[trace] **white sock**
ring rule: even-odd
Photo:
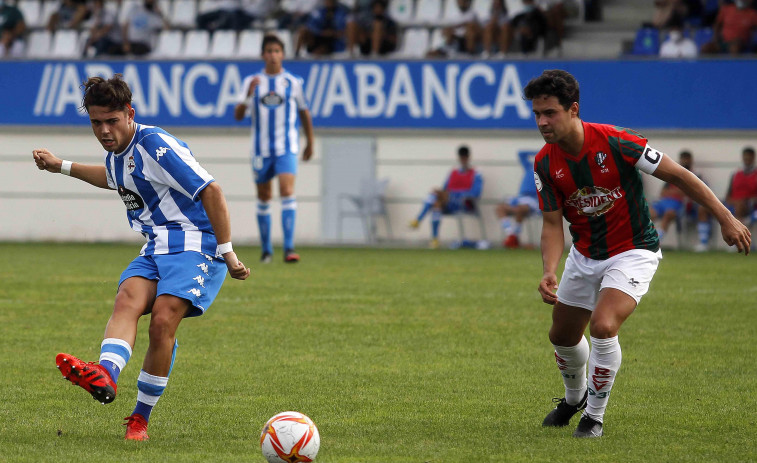
[[[565,387],[565,394],[566,402],[570,405],[575,405],[579,403],[583,397],[586,391],[586,366],[589,355],[589,344],[583,335],[581,340],[576,346],[570,347],[566,347],[554,345],[556,362],[562,376]]]
[[[615,378],[621,364],[622,355],[617,336],[611,338],[603,339],[591,338],[591,352],[589,358],[589,395],[585,414],[597,421],[602,422],[609,397]]]

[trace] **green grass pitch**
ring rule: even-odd
[[[322,433],[318,463],[465,462],[729,462],[757,461],[757,255],[666,253],[648,294],[620,332],[623,362],[605,418],[605,438],[589,441],[571,438],[573,428],[543,429],[539,424],[563,389],[547,336],[552,308],[542,303],[535,289],[542,273],[539,251],[453,251],[303,248],[300,265],[283,265],[280,250],[271,266],[256,265],[258,249],[239,248],[241,260],[254,264],[251,278],[244,282],[229,279],[206,316],[183,321],[178,333],[180,347],[169,385],[151,417],[149,442],[124,442],[121,419],[131,413],[136,399],[136,380],[147,343],[147,320],[143,318],[132,360],[121,375],[117,400],[105,407],[62,379],[53,362],[61,350],[96,361],[120,273],[136,254],[140,245],[0,244],[0,392],[0,461],[185,462],[263,462],[258,443],[259,431],[270,416],[289,409],[307,413]]]

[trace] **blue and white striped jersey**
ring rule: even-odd
[[[252,122],[252,155],[266,157],[288,154],[299,155],[299,129],[300,123],[298,111],[308,109],[303,90],[303,79],[286,71],[282,70],[279,74],[273,75],[267,74],[263,71],[245,78],[241,88],[240,103],[246,103],[250,109]],[[260,81],[251,98],[246,97],[251,82],[254,77],[258,77]]]
[[[199,197],[199,193],[214,179],[196,160],[186,144],[158,127],[136,124],[136,132],[127,149],[120,153],[106,152],[105,159],[108,186],[118,191],[127,208],[127,218],[132,229],[143,234],[148,240],[139,255],[167,254],[184,251],[196,251],[215,256],[217,243],[213,230]]]

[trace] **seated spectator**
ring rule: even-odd
[[[519,151],[519,160],[524,170],[524,176],[521,182],[518,195],[499,204],[496,209],[496,214],[500,222],[505,238],[503,242],[503,247],[510,249],[515,249],[520,247],[519,237],[522,228],[522,224],[526,218],[539,211],[539,203],[534,174],[534,159],[537,152]]]
[[[26,29],[25,21],[21,12],[17,7],[10,5],[0,0],[0,59],[8,57],[20,57],[23,53],[23,40]]]
[[[755,150],[751,147],[745,147],[742,152],[742,160],[743,164],[742,168],[733,173],[730,180],[725,202],[728,207],[733,211],[734,215],[745,223],[756,221],[755,210],[757,206],[757,168],[755,165]]]
[[[673,23],[679,21],[683,21],[687,15],[687,11],[686,4],[681,0],[654,0],[654,12],[651,22],[651,26],[658,29],[664,29],[668,27]]]
[[[672,222],[678,222],[687,216],[697,221],[698,242],[695,248],[697,252],[707,251],[711,232],[711,223],[709,215],[706,210],[687,198],[685,194],[676,186],[670,183],[664,183],[658,200],[652,204],[650,211],[651,219],[655,221],[660,220],[660,224],[656,227],[661,243]],[[679,155],[679,164],[704,181],[703,176],[693,170],[693,154],[687,150],[682,150]]]
[[[345,51],[346,47],[346,34],[347,20],[350,12],[348,8],[336,0],[324,0],[322,7],[315,10],[310,14],[305,25],[300,27],[294,54],[299,55],[304,47],[308,53],[317,56],[324,56]]]
[[[518,51],[524,54],[529,54],[535,52],[537,48],[539,40],[544,38],[548,28],[547,19],[543,12],[536,6],[534,0],[523,0],[524,9],[511,19],[511,28],[513,32],[513,40],[516,45]]]
[[[669,30],[667,39],[661,44],[659,54],[661,58],[695,58],[698,54],[698,49],[696,43],[690,38],[683,35],[683,23],[679,19],[671,23]]]
[[[271,11],[274,6],[273,0],[217,0],[214,4],[212,9],[199,14],[196,19],[198,28],[212,32],[216,30],[233,30],[240,31],[249,28],[254,20],[259,19],[264,19]]]
[[[370,5],[370,11],[358,11],[347,23],[347,43],[350,54],[354,56],[356,47],[359,47],[360,53],[365,56],[376,56],[385,55],[396,50],[397,45],[398,29],[396,22],[387,15],[388,0],[371,0]]]
[[[491,8],[489,21],[484,26],[482,32],[482,57],[487,58],[494,53],[494,45],[496,44],[498,52],[496,56],[500,58],[505,56],[509,51],[512,35],[509,22],[507,8],[505,4],[505,0],[493,0]]]
[[[470,55],[476,54],[481,34],[481,26],[476,12],[471,8],[472,0],[456,0],[457,7],[454,11],[454,15],[450,20],[450,25],[443,28],[444,43],[442,47],[438,49],[430,51],[427,56],[434,57],[452,57],[460,53],[466,53]]]
[[[480,174],[470,164],[470,149],[466,146],[459,146],[458,151],[458,159],[460,167],[451,172],[441,189],[434,189],[425,200],[420,213],[410,224],[411,229],[417,229],[424,218],[431,211],[431,237],[430,247],[435,249],[439,247],[439,231],[441,220],[443,214],[453,214],[463,211],[474,211],[477,206],[476,203],[482,192],[483,180]]]
[[[545,34],[545,50],[556,48],[560,48],[565,34],[565,19],[567,14],[563,0],[537,0],[537,5],[542,11],[547,21],[547,30]]]
[[[89,18],[90,12],[87,6],[87,0],[62,0],[58,8],[50,17],[47,24],[47,29],[52,32],[58,29],[76,29],[80,27],[83,21]]]
[[[302,26],[306,24],[309,14],[317,8],[320,0],[282,0],[279,4],[279,9],[274,12],[274,16],[278,22],[278,29],[286,29],[297,30]]]
[[[725,53],[732,55],[737,55],[743,52],[747,51],[753,32],[757,27],[757,11],[752,8],[753,0],[737,0],[733,3],[722,4],[714,25],[714,40],[702,47],[702,53],[714,54]]]
[[[117,15],[115,10],[105,7],[105,0],[94,0],[92,6],[92,16],[93,22],[90,30],[90,34],[84,48],[84,57],[89,56],[90,46],[93,50],[93,56],[112,55],[123,55],[123,44],[122,31],[117,21]]]
[[[169,24],[159,9],[155,0],[143,0],[143,4],[136,4],[127,14],[126,20],[123,26],[123,50],[125,54],[141,56],[150,53],[155,42],[158,34],[161,30],[170,28]]]

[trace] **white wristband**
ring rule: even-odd
[[[60,173],[64,175],[69,176],[71,175],[72,162],[71,161],[63,160],[61,166],[61,168]]]
[[[221,255],[221,256],[229,252],[233,252],[232,243],[230,242],[225,242],[227,243],[219,244],[217,247],[217,254]]]

